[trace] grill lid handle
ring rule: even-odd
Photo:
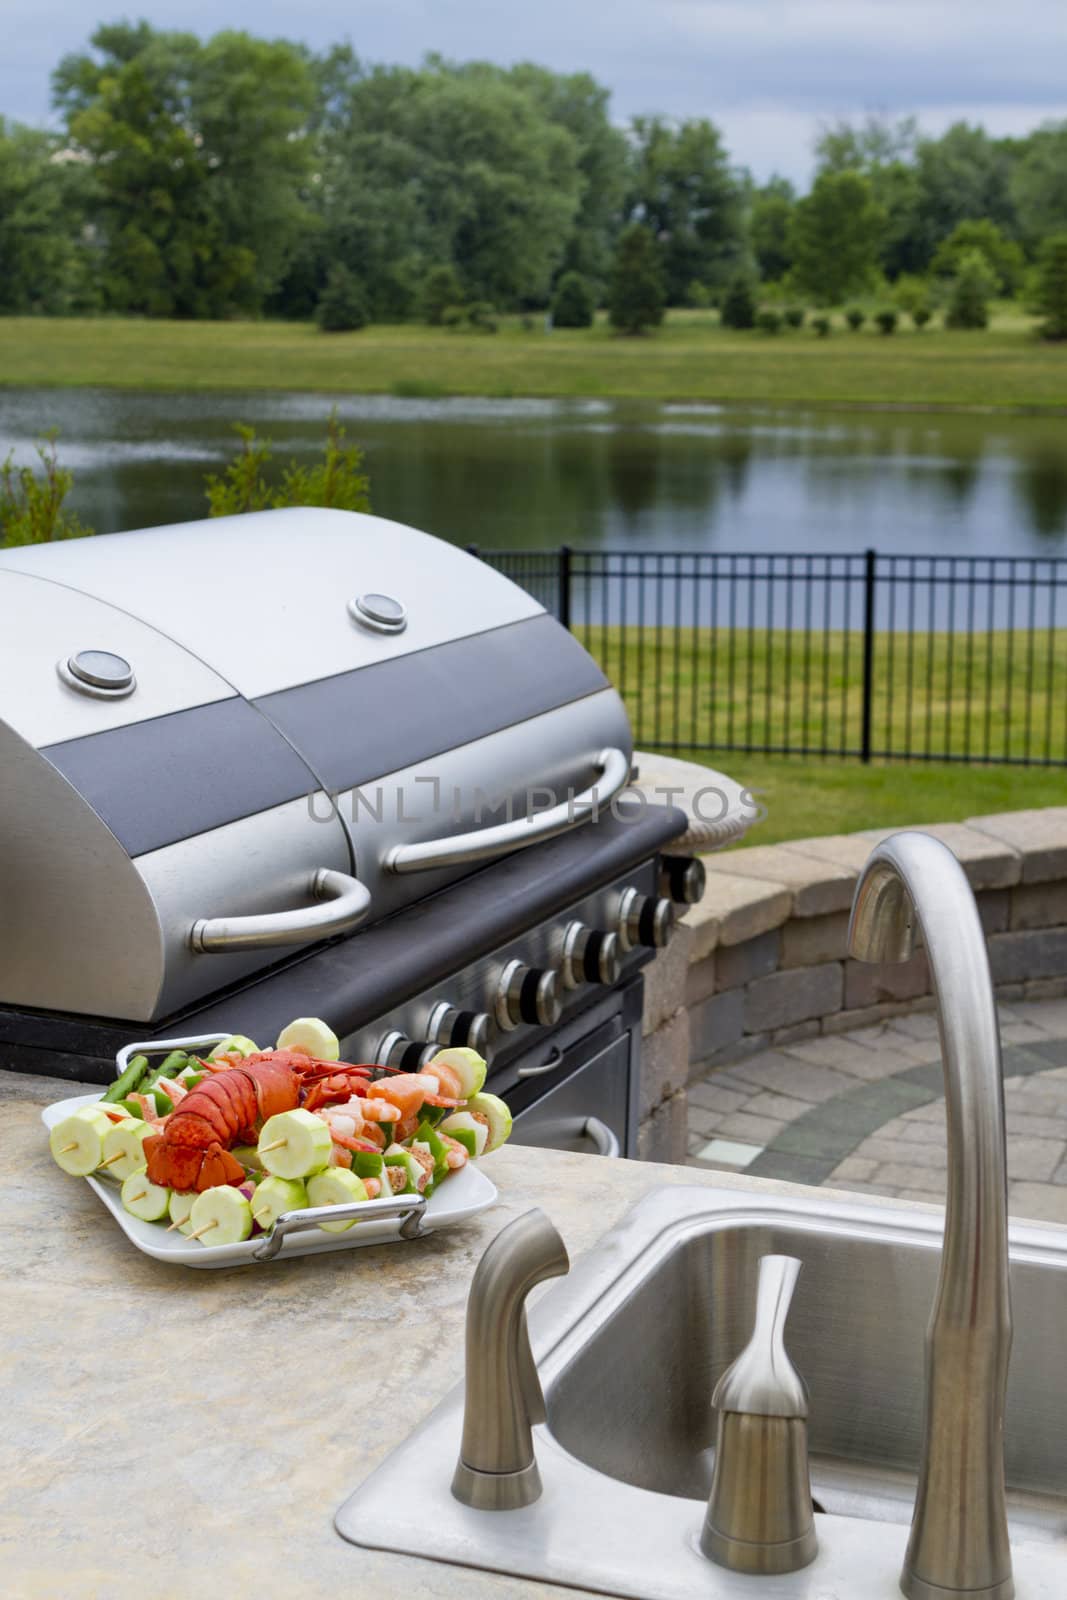
[[[525,816],[494,826],[442,839],[394,846],[385,854],[384,865],[388,871],[399,874],[470,864],[522,848],[566,832],[583,823],[599,809],[608,805],[626,785],[630,770],[629,758],[620,749],[609,747],[599,752],[595,762],[601,773],[595,784],[574,797],[540,813]]]
[[[189,931],[188,944],[197,953],[230,953],[296,945],[337,935],[348,931],[362,921],[370,909],[371,895],[365,885],[349,875],[333,869],[319,869],[311,879],[307,892],[323,904],[279,912],[197,920]]]

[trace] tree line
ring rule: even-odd
[[[226,30],[208,38],[124,22],[97,28],[86,51],[62,59],[51,80],[60,127],[49,132],[0,120],[0,313],[110,313],[185,318],[317,316],[326,328],[419,318],[492,328],[494,310],[538,311],[555,303],[562,321],[581,325],[604,298],[635,301],[654,306],[718,304],[738,281],[828,307],[856,296],[981,276],[984,296],[1025,294],[1036,266],[1067,230],[1067,121],[1043,126],[1022,139],[998,139],[964,122],[930,138],[911,120],[837,124],[818,137],[814,183],[805,195],[779,176],[761,184],[735,165],[711,120],[645,116],[620,129],[610,118],[609,92],[587,74],[429,58],[418,68],[365,65],[347,44],[317,54],[298,44]]]

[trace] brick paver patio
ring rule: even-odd
[[[942,1076],[935,1016],[927,1012],[898,1017],[852,1033],[818,1037],[739,1059],[689,1086],[689,1162],[704,1168],[739,1171],[874,1194],[938,1202],[944,1201],[946,1157]],[[1010,1209],[1015,1216],[1067,1224],[1067,1003],[1066,999],[1017,1003],[999,1006],[1005,1077]]]

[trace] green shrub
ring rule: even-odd
[[[954,283],[946,316],[946,326],[953,329],[966,330],[984,329],[988,324],[988,301],[996,287],[995,276],[983,253],[974,249],[961,258],[959,274]]]
[[[784,318],[786,323],[790,328],[799,329],[804,326],[806,314],[803,308],[795,307],[787,307],[784,313]]]
[[[209,474],[204,478],[210,516],[217,517],[290,506],[315,506],[354,511],[369,511],[368,479],[361,473],[362,453],[357,446],[346,444],[346,434],[334,411],[330,417],[321,461],[304,467],[292,459],[282,471],[280,483],[271,483],[265,471],[274,454],[269,443],[258,439],[253,428],[238,424],[234,425],[243,442],[239,453],[222,474]]]
[[[1035,309],[1044,316],[1040,331],[1046,340],[1067,340],[1067,233],[1061,232],[1052,235],[1045,240],[1039,255],[1035,297]]]
[[[711,292],[707,285],[699,280],[692,280],[688,286],[686,293],[686,303],[690,308],[704,310],[709,309],[712,302]]]
[[[53,429],[38,443],[35,449],[44,474],[39,478],[34,466],[15,467],[12,453],[0,465],[0,546],[20,546],[92,535],[94,530],[83,525],[73,513],[64,510],[64,503],[73,486],[73,475],[58,465],[56,433]]]
[[[957,224],[952,233],[940,243],[930,263],[930,269],[937,278],[950,279],[958,276],[967,255],[975,251],[982,255],[989,269],[992,282],[991,293],[1001,293],[1009,297],[1014,296],[1023,283],[1026,271],[1025,257],[1019,244],[1006,236],[996,224],[987,218],[965,220]]]
[[[484,301],[477,301],[471,303],[467,308],[467,320],[471,326],[481,332],[488,333],[496,333],[498,329],[498,323],[495,309],[491,303]]]
[[[722,300],[720,318],[723,326],[738,329],[750,329],[756,325],[757,305],[754,281],[749,274],[742,272],[734,275],[728,284]]]
[[[874,319],[881,333],[886,336],[891,335],[895,332],[898,320],[898,312],[892,308],[883,308],[876,313]]]
[[[585,278],[576,271],[569,271],[560,278],[552,304],[552,319],[555,326],[563,328],[583,328],[591,326],[594,320],[595,306],[593,291]]]
[[[454,304],[443,307],[439,319],[439,324],[445,328],[456,329],[466,324],[467,320],[467,312],[463,306]]]
[[[929,297],[928,285],[923,279],[913,274],[902,274],[893,285],[892,294],[893,302],[901,312],[910,315],[917,305],[928,303]]]
[[[640,334],[662,322],[666,299],[657,243],[650,230],[637,222],[626,227],[619,237],[612,266],[608,303],[610,323],[620,333],[632,335]]]
[[[922,303],[914,306],[911,311],[911,318],[917,330],[921,331],[931,320],[932,313],[929,305]]]
[[[446,308],[463,304],[464,295],[455,269],[448,263],[429,269],[423,282],[421,296],[421,308],[423,320],[431,325],[443,325]]]
[[[336,263],[330,268],[325,287],[316,307],[316,320],[322,332],[338,332],[355,331],[364,327],[369,319],[366,304],[360,284],[343,264]]]
[[[763,308],[757,313],[756,324],[761,332],[771,335],[779,333],[783,323],[782,315],[777,311],[769,308]]]
[[[845,318],[848,326],[854,332],[859,331],[863,326],[867,319],[864,310],[856,305],[848,308],[845,314]]]
[[[832,326],[830,317],[824,314],[819,314],[813,318],[812,325],[816,333],[820,337],[827,337],[830,335]]]

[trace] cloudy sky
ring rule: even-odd
[[[146,16],[153,24],[208,33],[227,26],[303,40],[316,49],[346,36],[365,60],[415,63],[429,49],[457,58],[486,57],[503,63],[530,58],[559,70],[589,70],[612,90],[616,120],[644,111],[711,116],[724,130],[732,155],[762,178],[775,169],[801,181],[809,174],[812,142],[821,120],[875,113],[916,114],[931,133],[959,118],[981,121],[993,133],[1021,133],[1046,118],[1067,118],[1067,5],[1057,0],[809,0],[311,0],[136,0],[110,8],[104,0],[0,0],[0,113],[37,124],[49,118],[49,73],[61,54],[82,47],[97,17]]]

